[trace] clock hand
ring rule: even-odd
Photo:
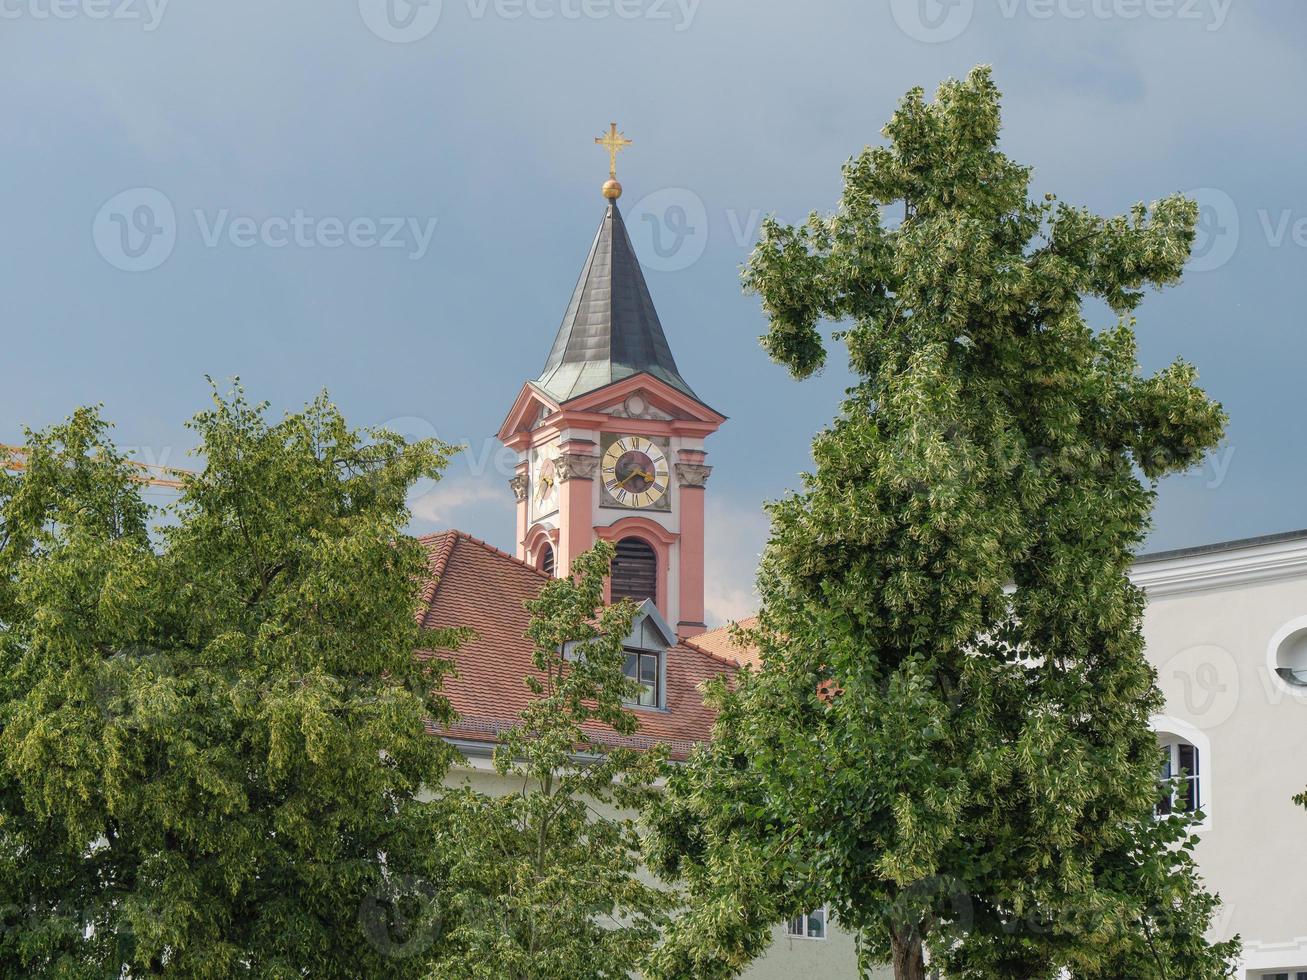
[[[626,477],[618,482],[624,486],[630,480],[638,477],[646,481],[647,483],[652,484],[656,481],[656,475],[637,469],[629,473]]]

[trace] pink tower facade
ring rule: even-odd
[[[704,442],[727,419],[700,400],[677,370],[615,199],[608,206],[541,377],[524,385],[498,435],[519,457],[511,486],[517,498],[517,554],[522,560],[561,576],[574,558],[602,538],[618,548],[609,584],[610,598],[651,598],[682,639],[704,632],[705,493],[709,473]]]

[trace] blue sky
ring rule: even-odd
[[[1307,526],[1300,380],[1307,357],[1303,295],[1307,274],[1307,58],[1307,7],[1256,0],[504,0],[282,0],[0,0],[0,74],[5,152],[0,156],[0,442],[63,417],[77,404],[102,402],[121,442],[147,461],[184,464],[190,441],[182,422],[206,402],[204,375],[241,377],[252,395],[292,409],[326,387],[352,420],[470,443],[444,482],[417,498],[415,527],[456,526],[510,549],[514,530],[507,468],[491,438],[522,381],[538,374],[600,216],[607,158],[591,141],[614,119],[636,144],[622,156],[623,206],[683,376],[731,421],[711,442],[709,607],[716,620],[748,611],[754,563],[767,529],[759,504],[796,485],[813,432],[831,416],[846,380],[838,356],[822,377],[799,385],[767,360],[755,341],[766,324],[737,279],[762,213],[793,220],[837,201],[840,163],[878,135],[902,92],[989,62],[1005,95],[1005,150],[1035,168],[1035,188],[1111,214],[1174,191],[1196,191],[1205,209],[1197,261],[1182,287],[1150,296],[1138,311],[1142,361],[1150,371],[1183,354],[1233,416],[1227,444],[1202,471],[1164,484],[1151,547],[1173,547]]]

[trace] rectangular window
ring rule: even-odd
[[[627,650],[624,671],[628,678],[637,682],[640,686],[640,693],[633,703],[647,707],[659,707],[662,701],[660,688],[661,674],[658,654]]]
[[[1161,747],[1160,779],[1167,783],[1180,777],[1181,783],[1174,788],[1167,786],[1160,797],[1157,809],[1158,815],[1166,815],[1175,812],[1191,813],[1201,808],[1200,777],[1200,751],[1190,743],[1178,742]]]
[[[1192,812],[1198,809],[1200,804],[1198,796],[1198,749],[1186,743],[1176,744],[1178,766],[1176,775],[1184,774],[1184,782],[1177,792],[1176,807],[1186,812]]]
[[[827,939],[826,925],[827,911],[824,906],[806,914],[795,917],[787,922],[787,934],[794,938],[819,939]]]

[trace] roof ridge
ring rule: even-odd
[[[451,533],[493,554],[506,559],[547,580],[554,577],[534,567],[527,562],[483,540],[456,529],[451,529]]]
[[[758,614],[754,613],[737,619],[732,619],[723,625],[706,631],[696,636],[704,636],[721,633],[729,633],[732,628],[736,626],[740,626],[750,620],[758,620]],[[753,627],[743,627],[748,629]]]
[[[446,543],[437,553],[436,562],[433,568],[435,574],[442,573],[453,548],[454,541],[461,539],[476,545],[497,556],[505,559],[543,578],[548,579],[553,577],[534,567],[522,559],[468,533],[455,528],[450,528],[443,531],[431,533],[417,537],[418,542],[429,545],[442,538],[448,539]]]
[[[458,535],[457,531],[447,530],[417,537],[418,542],[428,549],[428,576],[420,595],[420,603],[428,609],[434,598]]]
[[[676,645],[683,646],[693,650],[698,653],[725,666],[738,670],[743,666],[738,662],[714,653],[695,644],[692,639],[679,639]]]

